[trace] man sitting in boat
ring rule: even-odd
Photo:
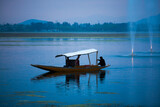
[[[79,66],[80,65],[79,62],[80,55],[78,55],[77,59],[75,61],[75,66]]]
[[[70,65],[70,61],[68,56],[66,59],[66,66],[64,67],[69,67]]]
[[[99,60],[99,61],[98,65],[102,66],[106,66],[105,60],[104,60],[102,56],[101,56]]]

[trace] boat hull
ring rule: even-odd
[[[87,65],[72,67],[60,67],[52,66],[38,65],[32,65],[31,63],[31,67],[32,66],[45,70],[52,72],[85,72],[96,71],[100,71],[98,70],[111,66],[109,65],[105,66],[91,65]]]

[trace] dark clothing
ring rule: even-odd
[[[75,61],[75,66],[79,66],[80,65],[79,62],[80,55],[78,55],[77,59]]]
[[[74,67],[75,65],[75,60],[66,60],[66,66],[64,67]]]
[[[75,63],[76,67],[77,66],[81,65],[79,64],[79,60],[76,60]]]
[[[70,65],[70,60],[68,58],[66,61],[66,67],[69,67]]]
[[[98,61],[100,61],[98,64],[98,65],[103,66],[107,65],[106,64],[104,59],[102,58]]]

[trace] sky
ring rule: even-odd
[[[0,24],[3,24],[8,23],[13,24],[22,22],[26,20],[33,19],[43,20],[55,22],[62,22],[66,21],[70,23],[78,22],[79,23],[92,23],[92,24],[96,23],[113,22],[118,23],[122,22],[126,22],[130,20],[139,20],[144,18],[150,16],[156,15],[160,13],[160,0],[0,0]]]

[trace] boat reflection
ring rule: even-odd
[[[76,83],[79,88],[80,86],[80,74],[69,74],[71,75],[66,75],[65,78],[65,83],[68,88],[71,82],[72,82]]]
[[[98,71],[90,72],[83,72],[67,73],[60,73],[54,72],[56,73],[51,72],[45,73],[37,76],[31,79],[31,80],[35,81],[47,79],[56,77],[65,76],[65,84],[68,88],[70,84],[71,83],[75,83],[79,88],[80,86],[80,77],[82,76],[89,75],[87,80],[88,82],[88,87],[90,84],[90,79],[92,75],[95,75],[96,77],[96,84],[98,87],[98,77],[101,83],[104,81],[106,74],[106,72],[109,76],[109,71],[101,70]]]

